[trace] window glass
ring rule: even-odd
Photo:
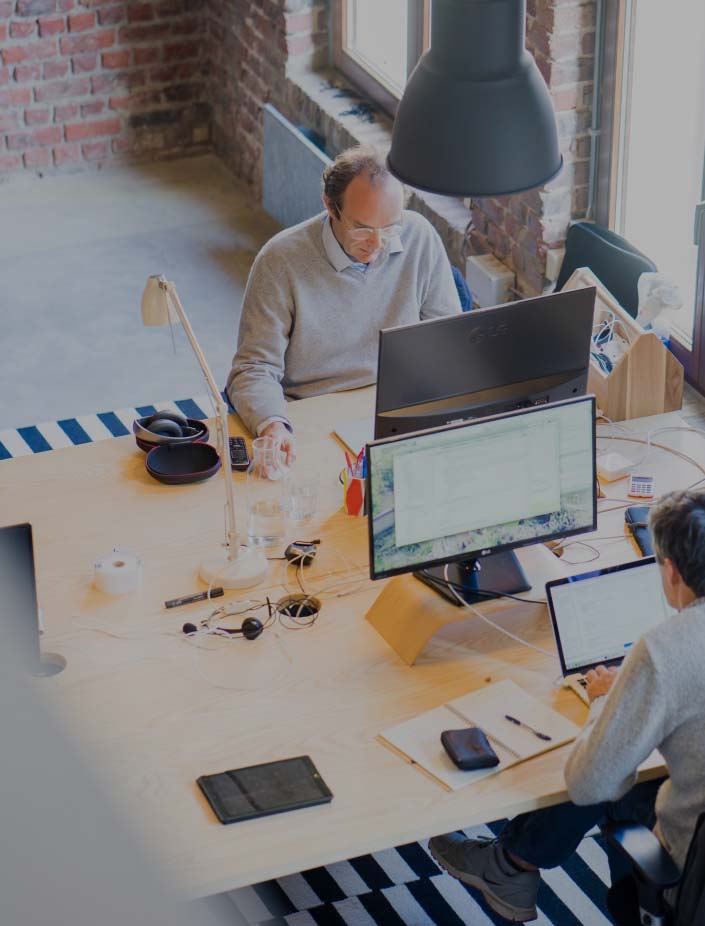
[[[401,97],[407,76],[407,61],[408,5],[407,0],[349,0],[346,4],[346,44],[344,50],[396,96]]]

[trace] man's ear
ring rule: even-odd
[[[339,217],[339,212],[337,208],[333,202],[329,199],[325,193],[322,193],[322,199],[326,210],[331,217],[338,219]]]
[[[671,586],[675,586],[681,578],[680,572],[674,562],[669,558],[665,558],[663,561],[663,566],[666,572],[668,581]]]

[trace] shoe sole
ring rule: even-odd
[[[492,910],[511,922],[529,922],[538,918],[536,907],[523,909],[509,905],[490,890],[486,882],[482,879],[473,875],[455,868],[435,852],[433,847],[429,846],[430,854],[442,869],[462,883],[479,890]]]

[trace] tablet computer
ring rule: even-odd
[[[292,758],[201,776],[196,781],[221,823],[226,824],[330,802],[333,796],[308,755]]]

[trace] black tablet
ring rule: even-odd
[[[221,823],[226,824],[330,802],[333,796],[308,755],[291,758],[198,777],[197,783]]]

